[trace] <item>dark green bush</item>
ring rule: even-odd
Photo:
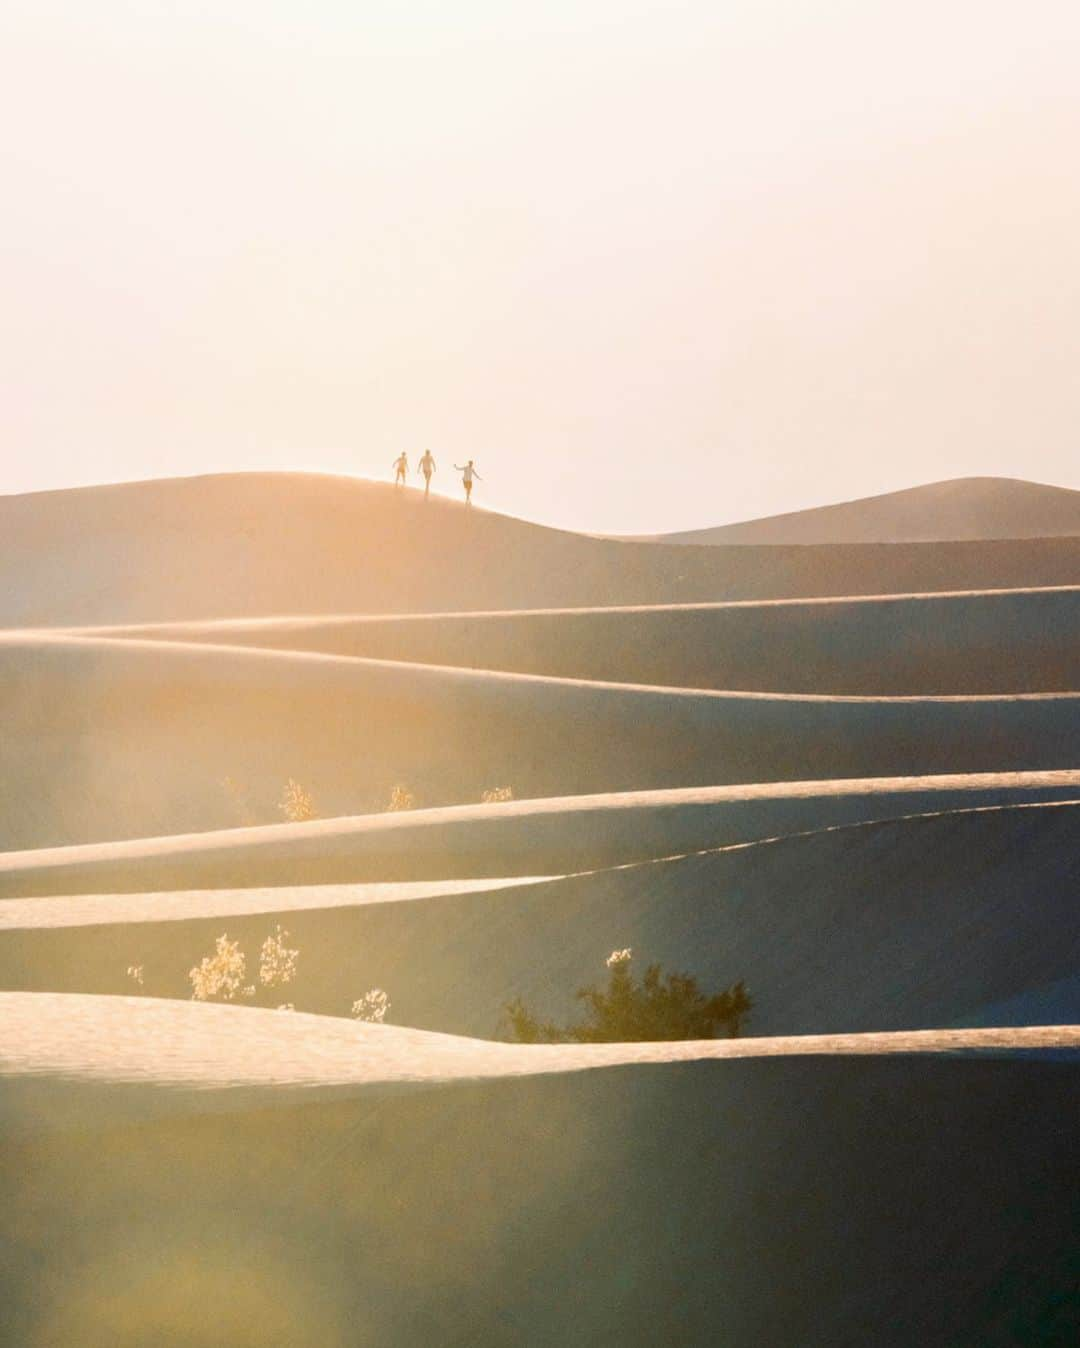
[[[662,974],[659,964],[648,965],[639,983],[631,970],[631,951],[614,951],[607,961],[609,972],[607,986],[590,985],[577,991],[576,997],[585,1010],[582,1021],[564,1027],[538,1020],[518,997],[506,1005],[505,1014],[514,1038],[521,1043],[583,1042],[634,1042],[738,1037],[752,1009],[752,1000],[742,980],[710,997],[702,992],[695,977],[679,973]]]

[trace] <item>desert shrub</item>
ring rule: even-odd
[[[509,786],[501,786],[484,790],[481,795],[481,802],[486,804],[507,802],[513,800],[513,789]]]
[[[284,943],[290,934],[277,923],[274,930],[265,940],[260,951],[260,962],[259,975],[261,984],[268,987],[282,986],[291,982],[295,979],[299,949],[290,949]]]
[[[126,976],[141,989],[145,984],[144,965],[133,965],[126,968]]]
[[[576,998],[584,1007],[583,1020],[563,1027],[537,1019],[518,997],[504,1007],[512,1035],[520,1042],[636,1042],[738,1037],[751,1010],[753,1002],[742,980],[711,996],[704,994],[693,976],[677,973],[663,974],[659,964],[649,964],[639,982],[632,971],[632,951],[628,948],[612,952],[607,959],[608,979],[606,985],[591,985],[577,991]]]
[[[230,940],[225,932],[216,940],[214,953],[203,958],[199,965],[189,971],[193,999],[201,1001],[251,999],[256,995],[256,985],[246,983],[247,961],[239,942]],[[295,980],[299,951],[285,945],[290,933],[277,924],[260,948],[259,982],[265,989],[283,986]]]
[[[312,795],[298,782],[290,777],[286,784],[278,809],[289,822],[306,822],[319,817]]]
[[[359,1020],[375,1023],[383,1023],[391,1005],[390,998],[384,990],[377,988],[373,988],[352,1004],[351,1013],[353,1017]]]
[[[246,958],[237,941],[230,941],[226,932],[216,939],[214,954],[204,957],[200,963],[189,971],[193,999],[201,1001],[221,1000],[232,1001],[240,997],[248,998],[254,996],[255,988],[245,983],[246,971]]]
[[[404,784],[397,784],[392,789],[389,803],[386,808],[388,812],[411,810],[416,807],[416,798],[413,792]]]

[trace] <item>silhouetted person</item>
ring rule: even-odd
[[[455,464],[455,469],[463,474],[463,484],[467,506],[471,505],[471,494],[474,476],[477,480],[482,480],[474,467],[474,462],[471,458],[464,467],[459,466]]]
[[[399,485],[404,486],[408,469],[408,462],[406,453],[402,452],[394,462],[395,474],[395,486]]]
[[[419,469],[423,474],[425,482],[425,499],[427,499],[430,489],[430,482],[432,474],[436,469],[435,461],[429,449],[426,449],[419,463]]]

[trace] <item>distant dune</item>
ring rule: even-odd
[[[1080,491],[1009,478],[975,477],[945,481],[862,499],[743,522],[658,536],[658,541],[686,544],[839,544],[937,542],[949,540],[1023,539],[1080,535]]]
[[[692,548],[607,540],[548,529],[435,497],[425,506],[417,491],[398,492],[388,484],[304,474],[260,473],[153,481],[0,498],[0,624],[27,626],[148,622],[324,613],[390,613],[591,606],[1064,585],[1080,583],[1080,538],[1054,537],[881,547],[876,546]]]

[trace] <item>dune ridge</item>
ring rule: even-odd
[[[1080,791],[1080,770],[821,780],[600,794],[425,809],[111,842],[0,853],[0,896],[11,897],[229,887],[464,879],[492,875],[492,866],[505,866],[504,874],[535,873],[537,868],[569,870],[651,859],[847,823],[986,806],[1075,799]]]
[[[571,609],[550,609],[442,614],[302,616],[80,630],[72,635],[155,639],[294,650],[612,682],[767,692],[897,695],[1007,693],[1068,690],[1080,686],[1080,587],[1033,589]]]
[[[1072,769],[1080,760],[1080,692],[888,697],[776,694],[653,687],[403,663],[305,652],[139,640],[6,634],[0,640],[0,683],[15,732],[0,742],[1,843],[7,850],[223,827],[237,821],[220,785],[226,777],[244,783],[270,816],[288,776],[315,784],[324,814],[345,815],[377,810],[397,781],[412,784],[431,803],[477,800],[485,789],[506,783],[524,797],[819,778]]]
[[[528,1046],[496,1043],[399,1027],[365,1025],[339,1018],[151,998],[95,997],[41,993],[0,993],[0,1013],[6,1030],[0,1056],[4,1113],[23,1112],[18,1083],[25,1083],[35,1113],[43,1108],[43,1085],[86,1082],[116,1087],[120,1110],[139,1112],[140,1103],[126,1087],[170,1096],[167,1109],[213,1108],[215,1093],[232,1109],[256,1108],[261,1102],[289,1103],[292,1092],[311,1100],[370,1088],[431,1085],[626,1066],[752,1057],[831,1054],[892,1054],[1080,1048],[1080,1026],[1058,1026],[647,1043]]]
[[[392,612],[568,606],[990,588],[1076,584],[1080,571],[1080,536],[903,544],[685,546],[652,542],[626,542],[565,533],[434,497],[426,506],[415,491],[396,492],[387,484],[301,473],[250,473],[163,480],[0,497],[0,567],[9,582],[0,598],[0,624],[26,626],[152,622],[319,612]]]
[[[923,485],[884,494],[727,525],[658,536],[661,541],[716,545],[747,543],[787,544],[928,542],[965,539],[1009,539],[1080,535],[1080,491],[1017,479],[1000,477],[968,477]]]

